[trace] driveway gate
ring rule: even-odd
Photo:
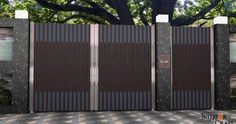
[[[57,24],[49,24],[36,23],[34,26],[34,112],[51,111],[84,111],[90,109],[90,91],[89,93],[90,85],[90,30],[89,25],[79,25]]]
[[[102,24],[99,28],[99,86],[99,104],[99,110],[151,110],[151,26],[129,26],[121,25],[123,26],[110,25],[106,26]]]
[[[152,73],[151,52],[151,26],[109,25],[80,25],[40,23],[33,24],[34,38],[34,112],[51,111],[78,111],[101,110],[148,110],[152,109],[151,101],[152,95],[152,83],[151,77]],[[211,86],[210,67],[210,28],[172,27],[172,53],[173,85],[172,109],[209,109],[211,104],[210,97]]]
[[[103,25],[80,25],[40,23],[33,24],[34,34],[34,112],[53,111],[78,111],[101,110],[151,110],[151,26],[117,26],[111,25],[107,26]]]
[[[206,28],[180,27],[172,27],[172,51],[173,59],[172,57],[173,67],[173,92],[172,109],[209,109],[211,106],[211,88],[210,57],[210,28]]]

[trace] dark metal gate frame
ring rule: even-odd
[[[35,64],[34,73],[34,86],[31,85],[31,87],[36,88],[29,94],[34,95],[34,111],[40,112],[45,111],[89,111],[90,109],[90,78],[90,25],[79,25],[63,24],[41,23],[36,23],[30,28],[36,28],[30,32],[32,33],[35,32],[35,37],[31,36],[31,44],[34,43],[34,50],[35,54],[33,63]]]
[[[151,110],[151,47],[151,27],[149,26],[109,25],[99,25],[99,101],[99,110]]]
[[[208,37],[207,34],[202,34],[204,35],[199,38],[209,37],[209,41],[208,39],[209,45],[209,55],[208,53],[204,53],[204,54],[208,54],[207,56],[209,56],[209,64],[210,68],[206,69],[207,70],[209,71],[210,81],[210,85],[209,89],[210,95],[208,99],[210,102],[209,106],[206,108],[214,109],[215,104],[214,91],[215,91],[214,88],[214,32],[213,28],[208,28],[209,33]],[[171,62],[172,78],[172,91],[173,93],[171,93],[172,95],[171,105],[172,110],[173,108],[176,109],[176,107],[173,100],[175,96],[174,94],[173,89],[174,88],[173,83],[174,83],[173,78],[173,65]],[[170,39],[172,39],[171,43],[172,48],[171,49],[173,50],[173,41],[173,37]],[[205,106],[205,101],[204,102],[204,106],[203,108],[199,107],[198,109],[206,109]],[[174,51],[173,51],[172,52],[172,62],[175,62],[175,60],[173,60],[173,55]],[[175,27],[171,27],[171,31],[172,33],[174,28],[175,28],[176,31],[176,27]],[[207,29],[199,29],[202,27],[199,27],[198,30],[204,30],[206,32]],[[185,36],[188,37],[187,41],[188,40],[192,40],[188,38],[192,37],[190,36]],[[192,31],[188,31],[188,34],[193,33]],[[191,27],[189,28],[186,27],[186,29],[190,30]],[[202,41],[200,40],[199,42],[204,42],[204,40]],[[202,102],[199,97],[199,99],[200,101],[197,102]],[[204,95],[202,94],[199,92],[200,95]],[[184,108],[186,107],[187,103],[184,107]],[[191,108],[191,104],[190,106],[187,106]],[[183,28],[181,27],[177,27],[178,28]],[[183,96],[186,97],[186,94]],[[186,41],[185,39],[181,39],[184,40]],[[173,34],[170,35],[173,36]],[[178,40],[180,40],[179,37]],[[203,104],[203,100],[202,103],[201,104]],[[197,34],[198,35],[201,33]],[[175,43],[176,45],[176,40]],[[188,94],[187,96],[189,97]],[[196,34],[192,34],[194,35]],[[193,36],[195,37],[197,36]],[[191,42],[190,44],[192,44]],[[205,99],[205,95],[204,98]],[[189,103],[187,104],[189,105]],[[199,104],[200,107],[200,103]],[[176,35],[175,36],[176,38]],[[196,38],[195,39],[196,41]]]
[[[91,60],[90,80],[90,102],[91,102],[90,106],[90,110],[98,110],[98,84],[98,64],[97,66],[98,62],[98,36],[98,25],[91,25],[90,28],[91,32],[90,36],[91,40],[91,56],[90,54]],[[155,108],[156,103],[155,82],[156,82],[155,75],[155,26],[151,26],[151,57],[152,61],[151,68],[151,80],[152,92],[151,90],[152,98],[152,103],[151,101],[152,106],[152,110],[156,109]],[[33,73],[34,69],[33,65],[34,53],[34,47],[33,49],[34,43],[34,32],[31,31],[34,30],[34,23],[31,23],[30,30],[31,30],[30,39],[30,91],[29,104],[29,108],[30,112],[33,112],[33,107],[34,109],[33,102],[33,93],[34,89],[33,88],[34,84]],[[211,28],[211,76],[211,108],[214,108],[214,42],[213,44],[214,40],[213,38],[214,36],[213,28]]]
[[[99,62],[98,57],[99,59],[99,44],[101,44],[101,40],[100,36],[103,37],[100,33],[102,26],[96,25],[91,25],[91,64],[91,71],[90,75],[91,83],[91,99],[91,110],[102,110],[99,106],[100,102],[102,102],[97,99],[101,97],[101,93],[99,89],[99,69],[98,65],[100,65]],[[152,36],[151,38],[150,51],[152,60],[154,60],[155,56],[155,50],[154,42],[155,44],[154,33],[155,33],[154,26],[150,26],[150,35]],[[150,85],[153,86],[151,85],[155,86],[155,74],[152,73],[155,73],[155,61],[152,61],[152,63],[150,63],[153,69],[150,68],[151,74],[150,80],[151,78]],[[151,103],[152,108],[154,109],[155,103],[155,89],[151,89],[151,93],[153,98],[150,99],[153,101],[150,101]],[[98,96],[100,93],[100,97]],[[101,33],[103,34],[102,31]],[[108,35],[107,33],[106,35]],[[117,35],[116,33],[115,35]],[[93,82],[95,83],[92,83]]]
[[[98,42],[99,36],[99,25],[95,24],[97,25],[90,25],[90,94],[90,104],[89,109],[92,111],[97,111],[98,109],[98,68],[98,56],[99,40]],[[35,25],[33,22],[31,22],[30,27],[30,73],[30,77],[29,88],[30,86],[29,95],[30,93],[29,102],[29,109],[32,114],[34,111],[34,65],[34,49],[35,43],[34,45],[35,35],[34,29]],[[151,93],[152,98],[151,99],[151,107],[154,111],[155,103],[155,49],[154,51],[155,47],[154,45],[155,43],[155,35],[154,37],[155,31],[155,27],[150,25],[151,29],[150,33],[151,37],[151,45],[150,49],[151,57],[151,66],[150,71],[151,69],[151,75],[150,79],[151,79],[150,85],[152,86]]]

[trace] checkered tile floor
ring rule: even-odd
[[[23,114],[0,114],[0,124],[42,124],[40,123],[47,124],[68,124],[72,123],[76,124],[80,123],[81,124],[104,124],[102,123],[111,124],[144,124],[142,123],[149,124],[213,124],[213,122],[201,119],[201,113],[206,112],[214,112],[230,114],[231,115],[231,119],[235,124],[236,122],[236,110],[228,111],[193,111],[187,110],[185,111],[170,111],[166,112],[154,111],[140,111],[108,112],[71,112],[45,113]]]

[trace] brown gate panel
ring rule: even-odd
[[[99,100],[99,110],[146,110],[151,109],[151,28],[148,26],[124,26],[108,25],[110,26],[101,25],[99,28]]]
[[[38,112],[47,111],[70,111],[89,110],[90,102],[89,94],[90,84],[90,29],[88,25],[79,25],[57,24],[49,24],[36,23],[34,29],[35,35],[34,50],[35,48],[34,57],[34,111]]]
[[[210,28],[177,27],[173,27],[172,30],[173,38],[172,42],[173,44],[172,48],[173,74],[173,96],[172,109],[209,109],[211,104],[211,99],[210,94],[211,90],[210,63]]]

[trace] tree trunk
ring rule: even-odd
[[[134,25],[133,16],[132,16],[128,5],[127,4],[128,1],[126,0],[112,0],[113,5],[115,8],[118,14],[118,16],[120,20],[121,24],[128,25],[128,24],[133,25]]]
[[[154,24],[156,23],[155,19],[158,14],[168,14],[169,16],[170,23],[172,20],[173,14],[175,5],[177,1],[178,0],[152,0],[152,23]]]

